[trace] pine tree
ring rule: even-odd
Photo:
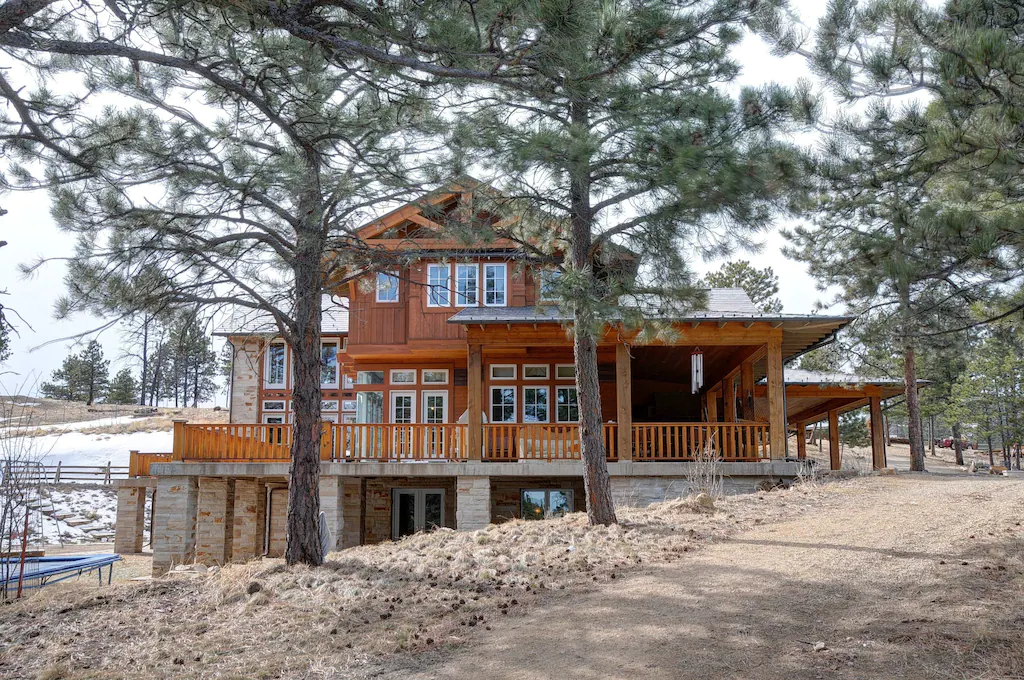
[[[85,401],[87,405],[91,405],[105,394],[109,380],[108,370],[109,362],[104,359],[102,348],[98,342],[93,339],[82,352],[70,355],[65,359],[61,368],[52,373],[51,382],[45,383],[40,387],[43,395],[52,398],[73,401]]]
[[[84,384],[82,378],[83,374],[80,357],[76,354],[70,354],[64,360],[62,366],[51,374],[51,381],[43,383],[40,388],[42,395],[49,398],[70,401],[79,401],[85,398]]]
[[[791,179],[798,175],[799,155],[774,137],[795,101],[779,88],[743,89],[735,100],[721,87],[736,78],[738,67],[729,54],[747,29],[779,24],[782,2],[734,0],[628,2],[583,0],[512,4],[489,0],[464,5],[432,0],[420,3],[369,6],[350,12],[335,7],[329,24],[315,7],[294,7],[269,19],[286,29],[346,54],[363,54],[445,87],[453,170],[493,171],[523,220],[510,227],[473,224],[478,235],[508,237],[521,243],[544,265],[562,270],[555,290],[571,320],[580,411],[581,450],[589,520],[596,525],[615,522],[603,442],[597,366],[597,341],[612,316],[625,316],[631,326],[645,328],[644,338],[655,338],[662,329],[644,322],[632,301],[648,292],[688,304],[700,299],[685,259],[702,248],[718,254],[768,223]],[[621,246],[647,256],[640,281],[628,266],[618,270],[606,266]],[[370,51],[361,34],[392,43],[395,49]]]
[[[710,273],[704,277],[705,284],[710,287],[721,288],[742,288],[760,312],[768,314],[777,314],[782,312],[782,304],[777,296],[779,289],[778,277],[770,266],[760,269],[753,266],[748,261],[740,260],[725,263],[719,271]]]
[[[106,395],[105,402],[112,404],[134,404],[138,398],[139,383],[137,382],[129,368],[122,368],[110,382]]]
[[[406,197],[423,185],[408,179],[411,163],[426,167],[421,128],[430,125],[430,110],[416,86],[356,58],[334,63],[330,49],[285,34],[239,6],[200,3],[140,4],[128,15],[113,4],[69,10],[42,1],[7,25],[0,22],[0,46],[16,52],[43,79],[59,78],[74,99],[102,91],[106,108],[47,125],[43,113],[68,102],[52,100],[43,88],[27,88],[11,101],[30,102],[25,118],[40,134],[26,136],[24,157],[10,158],[9,177],[29,176],[33,166],[23,159],[47,161],[45,181],[52,187],[57,226],[80,237],[66,277],[68,295],[57,307],[61,318],[86,310],[102,315],[156,314],[173,309],[233,305],[269,313],[294,352],[293,423],[286,560],[316,565],[323,562],[318,539],[318,483],[321,430],[319,385],[321,296],[345,271],[394,267],[388,253],[372,252],[353,235],[375,203]],[[160,371],[151,370],[147,382],[149,398],[159,393]],[[143,196],[131,188],[158,185],[161,191]],[[201,115],[188,104],[199,96],[205,105]]]

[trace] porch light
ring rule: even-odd
[[[691,394],[697,394],[703,386],[704,378],[704,360],[703,353],[698,346],[693,352],[691,356]]]

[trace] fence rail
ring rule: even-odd
[[[3,467],[0,471],[5,475],[13,475],[30,484],[80,482],[90,482],[110,485],[116,480],[129,478],[129,466],[114,466],[110,464],[97,466],[66,465],[59,461],[56,465],[16,464],[10,464]]]

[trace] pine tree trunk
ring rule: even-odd
[[[322,435],[320,369],[321,315],[321,292],[324,284],[322,262],[326,244],[326,235],[323,228],[320,187],[317,181],[311,181],[300,197],[298,209],[303,221],[297,229],[293,269],[296,293],[293,335],[293,393],[294,419],[288,495],[286,561],[290,566],[299,563],[317,566],[323,563],[319,534],[319,513],[320,444]]]
[[[139,406],[146,406],[146,384],[148,368],[148,339],[149,319],[144,321],[143,330],[142,353],[142,363],[141,374],[139,383],[140,387]]]
[[[585,289],[576,289],[573,294],[574,354],[580,423],[581,460],[583,466],[588,518],[590,525],[609,525],[617,523],[613,504],[604,443],[602,433],[602,418],[597,356],[597,342],[594,334],[598,324],[589,310],[589,302],[581,299],[584,295],[598,295],[597,284],[591,260],[593,214],[590,205],[590,189],[589,166],[585,161],[572,169],[570,193],[571,208],[569,260],[576,276],[585,277],[589,282]],[[574,103],[569,109],[577,133],[585,133],[589,127],[586,104]]]
[[[960,436],[961,430],[961,424],[958,422],[954,422],[952,429],[952,436],[955,455],[955,463],[958,465],[964,465],[962,444]]]
[[[994,456],[992,442],[992,437],[990,433],[987,437],[987,442],[989,458],[989,463],[990,467],[994,467]]]
[[[908,434],[910,446],[910,470],[915,471],[925,471],[923,431],[917,382],[915,355],[913,347],[908,345],[904,351],[904,373],[905,389],[908,417]]]
[[[931,455],[934,457],[936,456],[935,429],[935,416],[934,414],[929,417],[930,446]]]

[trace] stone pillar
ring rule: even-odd
[[[235,562],[243,562],[262,555],[265,526],[265,490],[263,484],[257,479],[235,479],[232,537],[232,549],[231,560]]]
[[[233,538],[234,480],[223,478],[201,478],[199,484],[196,538],[196,561],[211,566],[222,566],[231,559]]]
[[[198,495],[197,478],[188,476],[159,476],[154,508],[153,537],[153,563],[152,572],[155,577],[161,575],[175,565],[188,563],[194,558],[195,548],[197,500]]]
[[[491,523],[491,493],[490,480],[488,476],[458,476],[456,487],[456,529],[461,530],[475,530],[484,528]]]
[[[342,542],[341,538],[344,530],[344,501],[343,497],[344,487],[343,477],[337,476],[321,476],[319,482],[320,508],[326,517],[326,524],[331,536],[329,551],[337,551],[340,547]]]
[[[343,477],[343,516],[348,519],[343,524],[340,548],[348,548],[357,546],[362,544],[364,493],[363,478]]]
[[[117,492],[117,511],[115,529],[115,541],[114,548],[115,552],[125,554],[138,553],[142,551],[145,516],[146,486],[121,486]]]

